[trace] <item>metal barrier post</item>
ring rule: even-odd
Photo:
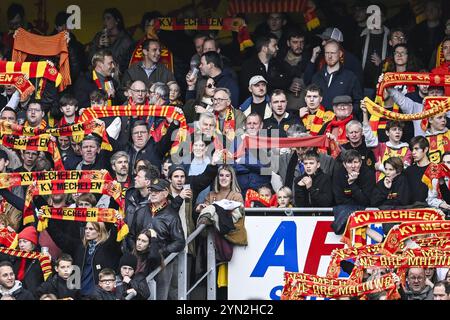
[[[188,273],[187,266],[187,245],[178,255],[178,287],[178,300],[186,300],[187,284]]]
[[[216,261],[213,234],[210,227],[208,231],[207,242],[207,268],[208,272],[207,281],[207,300],[216,300]]]

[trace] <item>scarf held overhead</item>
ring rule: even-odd
[[[12,60],[18,62],[24,62],[29,54],[41,56],[59,56],[59,67],[62,77],[62,81],[59,90],[62,91],[71,84],[69,57],[67,42],[64,31],[52,36],[42,36],[31,33],[22,28],[19,28],[16,33],[12,55]]]
[[[183,18],[161,17],[155,20],[154,29],[157,30],[173,31],[182,30],[221,30],[238,32],[238,40],[240,45],[240,49],[242,52],[245,48],[253,46],[253,42],[250,38],[248,30],[244,20],[240,18]]]
[[[4,135],[0,134],[0,144],[6,147],[19,150],[27,150],[42,151],[50,153],[54,162],[55,170],[64,170],[64,168],[59,150],[55,142],[51,139],[49,134],[42,134],[38,136],[28,137],[21,138],[10,135]]]
[[[53,219],[69,221],[94,222],[100,222],[113,223],[117,224],[117,241],[120,242],[128,233],[128,226],[123,221],[116,218],[117,210],[109,208],[51,208],[47,206],[41,206],[42,214],[39,218],[37,229],[40,233],[48,227],[48,219]]]
[[[275,13],[298,12],[302,12],[305,20],[308,31],[310,31],[320,26],[320,22],[316,13],[316,8],[312,0],[279,0],[275,1],[271,0],[230,0],[227,15],[230,16],[234,16],[240,13]]]
[[[27,74],[31,78],[44,78],[51,81],[55,82],[55,86],[59,86],[62,80],[62,76],[55,67],[46,61],[32,62],[24,62],[4,61],[0,61],[0,73],[17,73]]]
[[[71,125],[58,128],[49,128],[45,129],[37,128],[33,128],[28,126],[24,126],[6,121],[7,120],[0,120],[0,135],[29,136],[37,136],[43,134],[48,134],[56,137],[65,136],[74,137],[74,141],[81,141],[87,135],[94,133],[103,138],[101,148],[105,150],[111,151],[112,148],[109,142],[105,127],[104,125],[99,125],[94,119],[90,121],[82,122]]]
[[[65,180],[43,180],[37,181],[28,187],[25,199],[25,206],[23,214],[23,224],[25,225],[35,221],[31,204],[33,197],[40,195],[63,194],[86,193],[94,193],[107,195],[113,198],[119,206],[119,211],[122,215],[124,206],[123,200],[121,196],[122,192],[121,184],[115,180],[111,181],[84,179],[67,179]]]
[[[33,93],[35,88],[29,80],[25,78],[23,74],[21,73],[0,73],[0,85],[12,85],[18,90],[21,95],[21,101],[25,100]]]
[[[103,169],[104,170],[82,170],[60,171],[44,171],[26,172],[22,172],[0,173],[0,189],[11,188],[21,186],[28,186],[32,185],[34,181],[49,180],[96,180],[113,181],[113,179],[107,170]]]

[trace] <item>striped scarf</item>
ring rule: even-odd
[[[171,118],[179,122],[180,127],[176,138],[172,145],[171,154],[173,154],[177,152],[181,143],[185,141],[188,133],[188,126],[184,114],[177,111],[175,107],[171,106],[140,105],[139,105],[128,105],[124,106],[120,106],[102,107],[102,106],[87,108],[80,117],[81,121],[88,121],[93,119],[106,117],[127,116],[127,117],[134,116],[141,116],[158,117]]]
[[[112,101],[111,97],[108,92],[112,89],[114,88],[113,81],[109,78],[111,77],[105,77],[104,86],[102,86],[101,82],[95,70],[93,70],[92,73],[92,78],[96,85],[99,90],[103,90],[108,93],[108,99],[107,104],[108,106],[112,106]]]
[[[225,116],[222,130],[220,130],[220,126],[219,113],[217,112],[215,113],[216,119],[216,132],[220,134],[221,133],[223,133],[229,140],[233,140],[235,137],[236,124],[235,119],[234,109],[232,106],[228,106],[226,110],[225,111]]]
[[[319,106],[319,107],[315,114],[311,114],[305,115],[302,119],[302,121],[305,127],[309,133],[313,136],[314,136],[318,135],[323,126],[323,124],[332,120],[335,116],[333,112],[331,111],[325,111],[325,109],[323,106]]]
[[[123,221],[116,218],[117,210],[108,208],[51,208],[47,206],[41,206],[42,214],[39,218],[37,229],[40,233],[48,227],[48,219],[52,219],[68,221],[95,222],[100,222],[113,223],[117,225],[117,242],[121,242],[128,233],[128,226]]]
[[[51,81],[55,82],[55,86],[59,86],[62,81],[62,76],[55,67],[46,61],[32,62],[22,62],[4,61],[0,61],[0,73],[10,73],[19,72],[27,75],[31,78],[44,78]]]
[[[189,18],[183,19],[167,17],[162,17],[155,19],[154,30],[160,30],[172,31],[181,30],[221,30],[238,32],[237,36],[240,47],[240,51],[242,51],[246,48],[254,45],[250,37],[245,21],[241,18]]]
[[[30,259],[38,259],[40,264],[41,269],[44,276],[44,280],[45,282],[52,273],[52,267],[50,257],[46,255],[44,255],[38,252],[28,252],[20,250],[9,249],[5,248],[0,248],[0,253],[16,257]]]
[[[280,0],[276,1],[270,0],[230,0],[227,15],[230,16],[234,16],[240,13],[270,13],[293,12],[303,12],[303,16],[305,20],[308,31],[316,28],[320,26],[320,22],[317,16],[315,6],[313,2],[308,0]]]
[[[68,47],[64,31],[52,36],[42,36],[31,33],[22,28],[19,28],[16,33],[12,55],[12,61],[23,62],[26,60],[28,54],[32,54],[42,56],[59,56],[59,67],[62,77],[61,87],[60,85],[58,90],[62,91],[71,84]]]

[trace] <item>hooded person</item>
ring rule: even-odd
[[[115,294],[117,299],[124,300],[129,300],[130,298],[126,299],[127,296],[132,296],[132,300],[147,300],[150,295],[149,288],[147,284],[146,279],[144,274],[137,274],[135,273],[137,266],[137,256],[127,253],[125,253],[121,258],[119,262],[118,276],[117,277]]]

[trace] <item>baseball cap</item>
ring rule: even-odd
[[[342,95],[338,96],[335,96],[332,101],[332,104],[335,105],[343,103],[352,103],[352,98],[350,96],[346,95]]]
[[[251,78],[250,78],[249,82],[249,86],[254,85],[260,82],[264,82],[267,83],[267,81],[263,76],[259,75],[256,75]]]
[[[164,191],[169,189],[169,183],[168,181],[164,179],[159,179],[157,178],[152,180],[150,186],[150,190]]]
[[[337,28],[326,28],[323,33],[317,36],[324,40],[328,40],[332,39],[337,41],[339,42],[343,42],[344,40],[343,33]]]

